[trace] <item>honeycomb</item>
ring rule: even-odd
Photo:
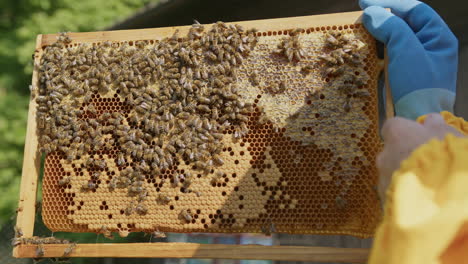
[[[304,53],[300,60],[290,61],[283,55],[275,51],[283,40],[290,37],[291,29],[256,33],[256,45],[236,68],[235,81],[241,103],[251,106],[246,113],[245,133],[239,137],[235,122],[222,128],[218,158],[223,160],[207,171],[200,171],[194,163],[183,158],[178,153],[171,156],[176,160],[171,166],[160,169],[160,173],[142,173],[146,198],[141,203],[145,208],[143,213],[128,212],[128,208],[137,206],[135,199],[126,188],[110,188],[113,179],[117,179],[128,167],[136,170],[142,161],[127,154],[112,131],[102,134],[103,145],[76,156],[71,162],[64,151],[56,148],[46,155],[43,182],[43,221],[51,231],[78,232],[103,232],[103,227],[124,237],[130,232],[197,232],[242,233],[346,234],[362,237],[371,237],[380,217],[380,208],[375,189],[377,170],[373,162],[381,146],[378,136],[377,81],[381,63],[376,56],[375,42],[360,24],[352,24],[302,29],[298,34]],[[368,91],[369,96],[344,95],[340,90],[341,81],[323,73],[326,65],[318,56],[331,52],[325,42],[325,34],[332,31],[360,40],[364,44],[359,53],[363,59],[363,64],[352,69],[352,74],[362,77],[365,81],[360,90]],[[74,105],[66,98],[61,101],[83,111],[77,118],[86,122],[108,113],[120,113],[124,118],[120,123],[138,130],[144,126],[143,121],[137,123],[131,118],[135,110],[119,86],[111,84],[107,92],[89,91],[89,97]],[[124,46],[135,47],[136,53],[151,50],[159,41],[150,40],[142,42],[115,42],[111,45],[102,43],[65,45],[61,48],[64,54],[102,45],[110,52]],[[106,161],[103,167],[88,167],[85,161],[90,158]],[[161,89],[157,81],[152,81],[146,86],[155,90]],[[280,84],[284,86],[282,92],[271,92],[271,87]],[[189,189],[185,184],[187,175],[192,175]],[[201,61],[202,67],[212,67],[210,61]],[[308,64],[312,70],[306,74],[302,69]],[[83,190],[85,184],[92,184],[94,188]],[[123,156],[125,163],[118,162]],[[257,80],[252,82],[254,72]]]

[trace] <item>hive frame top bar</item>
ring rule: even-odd
[[[276,31],[279,29],[286,30],[300,27],[305,29],[335,25],[348,24],[357,24],[361,23],[362,11],[357,11],[353,12],[339,13],[331,14],[271,19],[234,22],[230,22],[226,24],[238,24],[247,28],[252,26],[261,32]],[[111,41],[146,40],[150,39],[159,40],[173,35],[174,30],[178,29],[181,36],[185,36],[188,32],[191,26],[180,26],[176,27],[171,27],[128,30],[106,31],[75,33],[68,33],[72,41],[70,44],[79,43],[88,43],[104,41]],[[43,47],[54,43],[57,39],[58,34],[43,34],[40,47]]]
[[[273,246],[259,247],[252,245],[204,245],[193,243],[150,243],[143,245],[139,243],[119,243],[117,244],[100,244],[106,248],[96,249],[94,244],[78,244],[69,257],[146,257],[189,258],[262,259],[300,261],[343,262],[362,263],[366,261],[369,249],[345,249],[330,247]],[[27,131],[20,192],[19,207],[17,222],[17,227],[22,229],[26,237],[32,237],[35,218],[35,210],[37,186],[39,177],[41,153],[37,150],[37,138],[35,121],[36,111],[36,104],[32,93],[29,109]],[[287,30],[299,27],[304,29],[347,24],[361,24],[362,11],[286,18],[231,22],[246,27],[255,27],[262,33],[270,31]],[[181,26],[179,27],[172,27],[130,30],[108,31],[76,33],[68,33],[72,40],[71,44],[80,43],[90,43],[104,41],[116,41],[159,40],[173,35],[174,30],[178,29],[181,35],[185,35],[191,26]],[[36,46],[35,63],[39,63],[43,48],[55,42],[59,34],[43,34],[37,36]],[[36,245],[19,245],[13,248],[13,256],[19,258],[32,258],[36,249]],[[45,244],[45,257],[59,257],[66,245]],[[33,87],[37,87],[38,73],[35,68],[32,83]],[[280,256],[274,252],[282,252]],[[186,251],[188,246],[191,250]]]

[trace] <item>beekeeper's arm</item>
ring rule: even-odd
[[[447,111],[440,114],[430,114],[419,118],[417,122],[402,118],[395,118],[388,121],[382,131],[385,143],[384,149],[377,159],[377,164],[380,173],[379,184],[379,189],[382,199],[385,203],[383,220],[377,229],[369,263],[375,264],[456,263],[467,263],[468,255],[468,122],[454,116]]]
[[[389,263],[407,264],[422,263],[467,263],[468,257],[468,137],[468,123],[451,114],[454,105],[457,68],[457,40],[438,14],[427,5],[415,0],[361,0],[360,4],[364,11],[363,22],[371,34],[386,45],[389,62],[389,80],[395,104],[396,118],[387,121],[382,131],[385,144],[383,152],[378,156],[377,163],[380,172],[379,185],[379,192],[384,203],[384,217],[377,230],[369,262],[382,264]],[[392,14],[384,9],[390,7]],[[442,114],[429,114],[440,111]]]

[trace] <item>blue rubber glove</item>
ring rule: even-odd
[[[458,57],[458,41],[439,15],[427,5],[421,2],[413,0],[360,0],[359,5],[364,9],[363,22],[368,31],[377,39],[386,45],[389,62],[388,68],[389,80],[395,105],[396,115],[415,120],[419,116],[434,112],[448,111],[453,112],[455,98]],[[390,8],[393,14],[384,9]]]

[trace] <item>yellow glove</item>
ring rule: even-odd
[[[446,112],[440,114],[450,126],[456,128],[459,133],[446,127],[445,123],[439,121],[437,115],[431,115],[417,119],[421,124],[415,124],[403,123],[410,129],[418,129],[416,136],[410,140],[417,140],[412,147],[416,147],[429,138],[433,138],[413,151],[410,145],[402,151],[401,156],[409,156],[393,175],[389,189],[386,195],[387,200],[383,220],[377,230],[369,263],[390,264],[422,263],[426,264],[437,263],[468,263],[468,138],[462,136],[468,134],[468,123]],[[386,167],[380,163],[388,159],[390,145],[389,140],[396,140],[400,136],[406,137],[404,130],[389,129],[387,124],[383,131],[386,147],[378,159],[379,168]],[[428,131],[434,131],[431,137]],[[385,183],[380,187],[383,191]]]

